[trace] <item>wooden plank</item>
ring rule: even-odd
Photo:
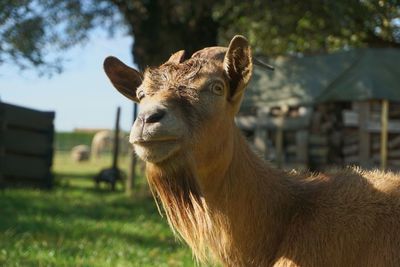
[[[388,161],[388,165],[397,166],[395,167],[400,167],[400,159],[398,160],[390,160]]]
[[[389,112],[389,116],[392,118],[396,118],[400,117],[400,103],[392,102],[390,102]]]
[[[400,158],[400,149],[396,149],[398,150],[391,150],[387,151],[387,157],[393,159],[395,159]],[[373,158],[375,162],[380,162],[381,158],[381,151],[376,151],[378,152],[373,153],[372,158]]]
[[[343,140],[343,144],[346,146],[349,145],[358,144],[359,142],[359,136],[358,131],[354,131],[350,132],[348,131],[344,131],[344,133],[342,135],[344,136]]]
[[[389,158],[400,158],[400,149],[396,149],[398,150],[389,150],[387,155],[388,155]]]
[[[396,150],[392,151],[388,151],[388,160],[395,160],[400,159],[400,150]],[[372,158],[374,162],[379,163],[380,163],[380,159],[381,155],[380,156],[380,151],[375,153],[370,157]]]
[[[50,155],[53,147],[50,134],[45,134],[33,131],[22,130],[18,129],[7,129],[0,133],[0,143],[6,151],[10,151],[14,153],[26,154],[31,155],[40,155],[44,156],[46,155]]]
[[[369,160],[371,147],[370,149],[370,138],[371,138],[370,134],[367,129],[370,111],[370,103],[366,101],[364,102],[360,102],[358,107],[359,123],[359,145],[358,154],[359,160],[353,162],[358,162],[363,167],[367,167],[366,165]]]
[[[280,122],[281,118],[277,117],[266,120],[261,121],[261,127],[264,127],[270,130],[275,130],[281,127],[284,131],[289,130],[295,130],[304,129],[308,127],[310,122],[310,116],[300,116],[296,118],[283,118],[283,122]]]
[[[400,132],[400,120],[389,120],[387,124],[387,132],[390,133],[399,134]],[[367,125],[367,129],[369,132],[376,133],[381,133],[382,126],[380,121],[368,121]]]
[[[255,149],[261,154],[263,158],[266,158],[267,156],[267,141],[268,133],[266,129],[262,127],[257,123],[255,130],[254,143]]]
[[[309,152],[310,156],[316,157],[314,156],[322,157],[326,157],[328,155],[329,149],[328,147],[311,147],[310,149],[309,147]]]
[[[329,137],[331,145],[338,147],[342,146],[343,134],[341,130],[336,129],[331,132]],[[329,145],[329,141],[328,143],[325,145]]]
[[[257,118],[254,116],[236,116],[235,118],[235,122],[238,128],[245,130],[253,130],[256,128],[257,124]]]
[[[296,162],[300,164],[307,165],[308,163],[308,131],[306,130],[301,130],[296,133],[296,151]]]
[[[372,144],[372,151],[380,151],[380,149],[381,145],[380,140],[376,140],[376,138],[373,138],[372,142],[371,140]]]
[[[353,144],[355,145],[344,146],[342,149],[343,154],[347,156],[347,155],[351,155],[358,154],[359,150],[359,145],[357,144]]]
[[[364,114],[361,110],[362,108],[365,112],[365,107],[359,106],[360,111],[360,115],[355,112],[346,110],[342,112],[344,126],[349,127],[358,127],[360,123],[360,116],[364,116],[362,118],[367,120],[366,124],[366,128],[369,132],[380,133],[381,125],[381,121],[377,118],[380,117],[376,114]],[[388,132],[391,133],[400,133],[400,120],[389,120],[388,125]]]
[[[264,114],[264,115],[260,117],[250,116],[240,116],[236,117],[235,121],[237,126],[241,129],[250,130],[254,130],[257,125],[268,130],[276,130],[281,127],[284,131],[289,130],[294,130],[305,129],[309,126],[310,118],[309,114],[293,118],[291,117],[287,117],[283,118],[283,122],[279,121],[282,119],[279,117],[272,117],[268,115]]]
[[[353,106],[350,108],[358,113],[360,109],[361,103],[363,102],[359,102],[355,101],[353,102],[351,102],[351,106]]]
[[[344,163],[347,164],[358,164],[359,162],[359,157],[357,156],[345,156],[344,159]]]
[[[324,135],[310,134],[308,139],[309,139],[308,141],[310,145],[327,145],[328,141],[328,139],[326,135]]]
[[[344,126],[349,127],[357,127],[359,124],[359,114],[355,111],[349,110],[346,110],[342,111],[342,114]]]
[[[53,121],[55,116],[55,112],[43,112],[4,103],[0,103],[0,109],[2,110],[1,115],[3,120],[7,126],[12,128],[14,127],[27,129],[40,130],[49,130],[53,128]]]
[[[289,154],[297,154],[297,145],[291,144],[293,145],[287,145],[285,148],[285,152]]]
[[[328,162],[327,157],[322,157],[316,156],[318,157],[311,156],[310,157],[309,161],[313,163],[314,165],[319,164],[327,164]]]
[[[381,138],[380,165],[380,169],[382,170],[386,170],[387,166],[387,155],[388,129],[388,116],[389,104],[388,100],[382,100],[382,104],[381,123]]]
[[[367,123],[366,129],[368,132],[375,133],[380,133],[381,125],[381,124],[379,121],[369,120]],[[388,123],[388,132],[390,133],[399,134],[400,132],[400,120],[390,120]],[[344,126],[351,127],[355,126],[354,127],[358,126],[358,124],[348,124]]]
[[[398,136],[397,136],[393,138],[388,141],[388,148],[391,149],[396,147],[400,147],[400,135]]]
[[[275,139],[276,162],[278,168],[281,168],[283,163],[283,134],[284,130],[283,129],[283,122],[284,118],[282,114],[281,116],[279,116],[278,126],[275,133],[276,134]],[[280,128],[279,126],[280,124]]]
[[[374,163],[380,163],[380,154],[379,152],[377,153],[372,154],[371,158]]]
[[[45,157],[32,157],[16,155],[8,154],[0,158],[1,174],[5,176],[21,177],[30,178],[37,178],[44,179],[48,176],[50,169],[50,160]]]

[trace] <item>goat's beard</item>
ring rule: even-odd
[[[157,204],[161,202],[165,212],[168,222],[174,233],[178,232],[181,237],[185,240],[192,249],[197,259],[203,261],[206,257],[207,238],[211,229],[211,222],[207,206],[200,189],[194,169],[193,160],[186,155],[175,158],[172,163],[172,161],[157,164],[148,162],[146,165],[146,172],[149,185]]]

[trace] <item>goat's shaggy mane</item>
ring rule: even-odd
[[[191,164],[184,160],[175,164],[159,165],[148,163],[146,167],[147,177],[151,191],[156,200],[157,206],[160,201],[164,209],[169,224],[176,234],[177,232],[190,246],[193,250],[195,255],[198,260],[203,261],[207,258],[207,245],[209,240],[206,240],[212,228],[207,205],[202,195],[193,170]],[[162,214],[160,207],[159,212]]]

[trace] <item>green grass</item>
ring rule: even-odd
[[[55,135],[55,148],[58,150],[69,151],[75,146],[83,144],[86,145],[91,146],[92,138],[94,137],[95,133],[87,132],[56,132]]]
[[[153,200],[148,192],[142,177],[139,181],[139,187],[137,195],[133,198],[127,198],[119,186],[119,191],[112,193],[105,187],[96,190],[91,179],[93,175],[103,167],[109,165],[110,158],[96,163],[75,163],[70,160],[68,155],[58,153],[55,158],[54,169],[56,176],[56,187],[51,191],[44,191],[32,189],[7,189],[0,192],[0,266],[194,266],[190,250],[175,239],[165,221],[158,213]],[[127,166],[127,159],[121,159],[120,166]]]

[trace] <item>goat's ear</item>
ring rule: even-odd
[[[225,71],[229,79],[230,93],[230,99],[231,101],[239,104],[242,98],[243,92],[251,77],[252,71],[252,56],[251,49],[247,40],[244,36],[237,35],[233,37],[230,43],[224,58],[223,65]]]
[[[177,52],[176,52],[170,56],[170,57],[166,63],[173,63],[177,64],[182,63],[185,59],[185,50],[181,50]]]
[[[126,65],[118,59],[110,56],[105,59],[103,64],[105,72],[112,83],[117,90],[125,96],[130,99],[136,102],[139,102],[138,97],[137,99],[136,92],[137,88],[141,85],[142,81],[142,74],[134,69]]]

